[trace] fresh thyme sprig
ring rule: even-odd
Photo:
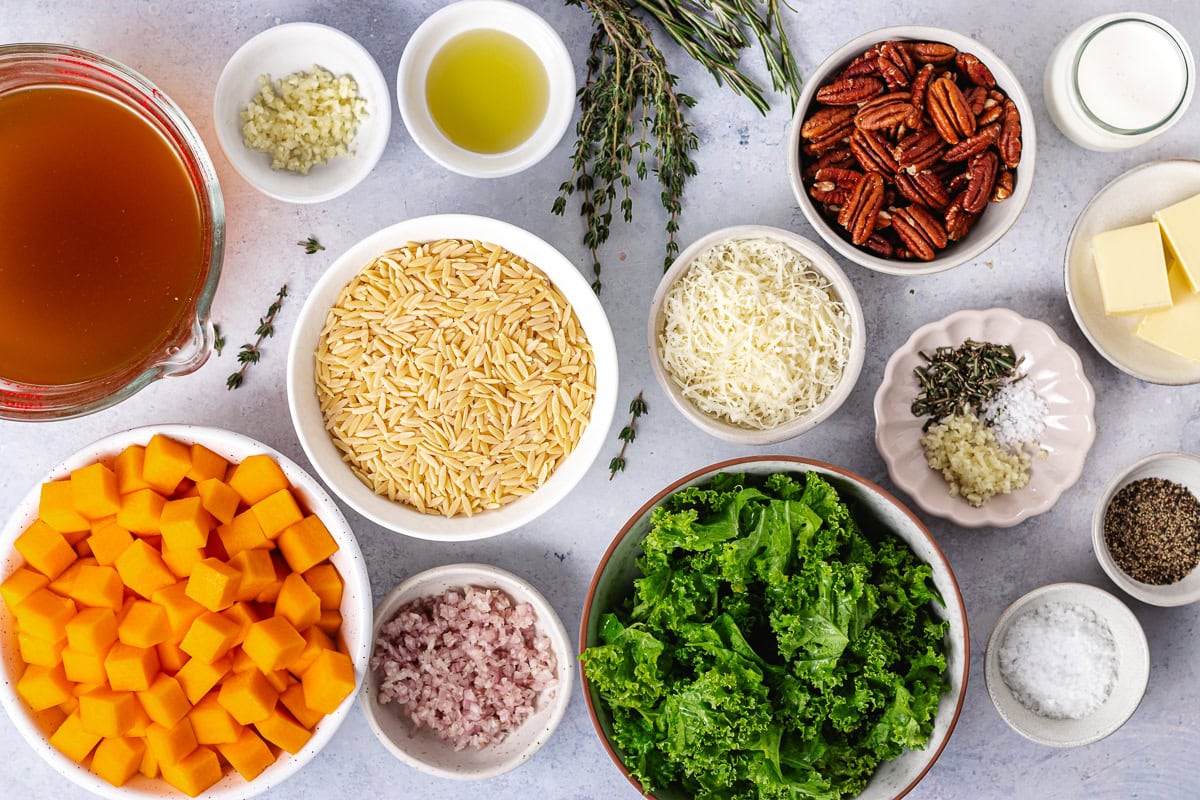
[[[609,465],[610,473],[610,480],[612,480],[616,473],[625,469],[626,463],[624,457],[627,446],[636,439],[636,421],[648,412],[648,407],[640,391],[629,406],[630,416],[629,423],[622,428],[618,435],[618,439],[622,442],[618,455],[612,458]]]
[[[311,236],[307,239],[296,242],[297,245],[304,248],[306,254],[314,254],[325,249],[314,236]]]
[[[242,366],[236,371],[228,376],[226,382],[228,390],[236,389],[243,384],[245,373],[250,365],[258,363],[261,357],[261,346],[264,340],[274,335],[274,319],[282,307],[283,301],[287,296],[287,287],[285,283],[278,291],[275,299],[268,308],[266,316],[260,318],[258,326],[255,331],[256,339],[254,344],[243,344],[236,356],[238,362]]]
[[[686,181],[698,171],[691,154],[698,149],[698,139],[684,112],[695,104],[694,98],[676,90],[676,80],[644,19],[635,9],[662,23],[664,31],[721,83],[749,99],[764,114],[769,106],[759,87],[738,69],[739,51],[750,45],[752,35],[762,48],[774,86],[789,93],[794,104],[799,92],[799,73],[781,25],[777,0],[578,0],[564,2],[590,11],[596,28],[590,41],[585,82],[578,94],[581,112],[570,177],[561,184],[552,211],[563,215],[568,197],[578,191],[586,228],[584,240],[592,255],[593,290],[601,291],[599,248],[608,240],[615,202],[625,222],[632,222],[631,171],[644,181],[652,168],[659,180],[661,202],[667,213],[664,267],[669,265],[679,249],[676,240]]]
[[[219,324],[213,323],[213,329],[214,335],[213,348],[219,357],[222,353],[224,347],[226,343],[225,337],[220,328]]]

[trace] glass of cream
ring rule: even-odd
[[[1141,145],[1173,126],[1188,109],[1195,87],[1195,64],[1192,53],[1179,31],[1162,19],[1146,14],[1130,12],[1095,17],[1068,34],[1052,53],[1044,75],[1044,90],[1048,113],[1061,132],[1079,146],[1098,151],[1117,151]]]

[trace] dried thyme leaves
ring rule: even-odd
[[[1014,378],[1025,357],[1017,358],[1011,345],[1001,345],[968,339],[958,347],[938,347],[932,356],[922,351],[918,354],[927,364],[914,368],[914,374],[921,389],[910,407],[913,415],[919,417],[929,417],[924,427],[926,431],[932,423],[968,407],[979,415],[983,404]]]

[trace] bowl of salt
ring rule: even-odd
[[[1017,599],[1000,616],[989,637],[985,658],[985,682],[991,699],[1001,717],[1014,730],[1029,740],[1051,747],[1074,747],[1098,741],[1118,730],[1135,712],[1146,689],[1150,668],[1148,644],[1143,629],[1134,613],[1114,595],[1091,585],[1079,583],[1053,583],[1034,590]]]

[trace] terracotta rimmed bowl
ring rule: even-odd
[[[841,467],[799,457],[781,456],[732,458],[700,469],[673,482],[648,501],[626,522],[603,556],[592,579],[584,605],[580,631],[580,651],[599,643],[600,619],[632,593],[634,579],[640,575],[634,562],[641,554],[641,543],[649,531],[652,511],[670,495],[686,487],[705,484],[721,471],[765,475],[780,472],[814,472],[829,480],[860,514],[883,526],[908,544],[918,558],[932,567],[934,583],[946,603],[934,609],[937,616],[948,621],[946,680],[950,686],[940,701],[931,737],[923,751],[906,750],[900,757],[881,764],[857,800],[897,800],[910,792],[923,778],[942,753],[954,729],[964,701],[970,661],[970,641],[967,616],[957,581],[943,551],[921,521],[892,495],[870,481]],[[580,674],[584,697],[594,728],[612,761],[640,792],[641,787],[624,766],[621,755],[611,739],[611,716],[590,685],[581,665]],[[675,788],[644,795],[651,800],[690,800],[689,796]]]

